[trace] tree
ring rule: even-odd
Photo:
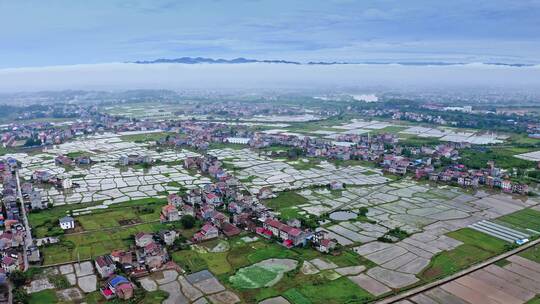
[[[182,215],[181,222],[184,229],[190,229],[194,227],[196,222],[195,218],[191,215],[184,215],[183,217]]]
[[[18,270],[14,270],[16,271],[11,272],[9,277],[15,286],[15,287],[19,287],[24,285],[26,282],[27,277],[26,276],[23,271]]]
[[[26,292],[23,288],[17,288],[13,290],[13,303],[18,304],[24,304],[29,303],[29,298]]]
[[[359,210],[359,212],[358,212],[360,216],[364,217],[366,216],[368,212],[368,208],[366,207],[360,207]]]

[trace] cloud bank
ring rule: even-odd
[[[445,66],[410,66],[395,64],[382,64],[314,65],[296,65],[255,63],[234,65],[230,64],[167,64],[141,65],[129,63],[109,63],[101,64],[58,66],[31,68],[16,68],[0,69],[0,92],[7,92],[78,89],[89,90],[163,89],[181,90],[186,89],[277,89],[281,88],[305,90],[376,87],[401,89],[406,88],[462,88],[491,87],[530,90],[540,88],[540,66],[520,67],[498,66],[479,64],[472,64]]]

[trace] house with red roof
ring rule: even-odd
[[[228,222],[224,222],[221,226],[221,230],[224,232],[222,233],[228,237],[231,237],[237,235],[241,233],[241,231],[239,228]]]
[[[218,205],[222,203],[221,197],[220,197],[216,194],[212,192],[208,193],[207,192],[204,196],[204,199],[207,204],[213,204]]]
[[[18,259],[13,258],[9,256],[4,256],[1,261],[1,265],[3,270],[7,273],[10,273],[18,269]]]
[[[115,273],[116,267],[114,262],[110,255],[103,255],[105,256],[100,256],[96,257],[95,262],[96,269],[102,278],[107,278],[113,274]]]
[[[160,218],[161,222],[166,222],[179,221],[180,219],[180,215],[178,210],[175,205],[169,204],[168,204],[164,206],[163,205]]]
[[[140,232],[135,235],[135,240],[136,246],[140,247],[144,247],[149,244],[153,242],[153,235],[148,233]]]
[[[305,232],[301,229],[292,227],[274,219],[268,218],[263,224],[263,228],[271,232],[272,236],[282,240],[283,241],[283,245],[289,248],[295,246],[305,244],[307,236]],[[267,232],[263,230],[262,233],[267,235]]]
[[[208,223],[203,226],[199,232],[195,233],[194,238],[193,236],[193,241],[198,242],[199,242],[216,238],[219,236],[219,231],[217,227],[210,223]]]

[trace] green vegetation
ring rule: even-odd
[[[348,123],[353,116],[340,115],[338,116],[333,116],[323,120],[304,122],[296,122],[290,123],[290,126],[285,128],[289,131],[294,132],[310,132],[323,130],[330,131],[344,131],[340,129],[331,128],[335,126]]]
[[[65,289],[70,287],[71,285],[67,279],[65,275],[59,274],[52,274],[48,276],[49,283],[50,282],[54,285],[56,289]]]
[[[194,227],[196,223],[196,219],[191,215],[187,214],[189,215],[186,215],[182,216],[181,221],[182,226],[186,229],[190,229]]]
[[[522,169],[535,168],[535,162],[520,159],[515,157],[515,155],[532,151],[531,149],[525,148],[503,148],[491,147],[493,148],[465,149],[460,152],[461,158],[461,162],[469,168],[478,169],[487,167],[487,162],[491,160],[495,161],[495,166],[507,169],[517,168]]]
[[[501,267],[503,267],[511,263],[508,260],[504,259],[503,260],[499,260],[494,263],[494,265]]]
[[[297,193],[292,191],[285,191],[277,194],[277,197],[264,201],[264,204],[268,207],[277,210],[303,204],[308,203],[308,200],[304,197]]]
[[[410,127],[408,126],[388,126],[386,127],[381,129],[375,130],[370,130],[369,134],[372,135],[376,135],[380,134],[389,133],[396,134]]]
[[[229,280],[233,286],[240,289],[249,288],[259,288],[267,286],[271,282],[277,278],[279,273],[285,270],[279,267],[264,267],[252,265],[238,270],[235,275],[231,276]]]
[[[358,303],[365,302],[371,299],[373,296],[358,286],[347,278],[343,277],[332,281],[315,281],[307,284],[303,284],[296,289],[313,303],[327,303],[331,304],[348,303]]]
[[[302,216],[297,212],[301,211],[295,206],[308,203],[308,200],[304,197],[293,191],[285,191],[277,194],[277,197],[263,201],[266,206],[280,212],[280,217],[284,220],[295,218],[299,218]]]
[[[294,168],[298,170],[320,169],[322,169],[323,168],[318,165],[320,164],[320,160],[312,158],[303,158],[295,161],[287,162],[290,165]]]
[[[536,245],[532,247],[525,250],[520,253],[519,252],[519,256],[530,260],[535,262],[540,263],[540,246],[538,245]]]
[[[164,291],[158,290],[157,291],[147,292],[145,292],[144,297],[139,303],[142,304],[148,304],[161,303],[169,297],[168,293]]]
[[[530,229],[540,231],[540,211],[535,210],[533,209],[527,208],[498,218],[497,221],[500,221],[509,224],[514,227],[518,229]]]
[[[536,296],[536,297],[526,302],[526,304],[540,304],[540,296]]]
[[[439,139],[435,138],[423,137],[419,137],[414,135],[404,134],[399,134],[400,139],[399,142],[402,146],[416,147],[427,146],[434,146],[442,143]]]
[[[51,304],[58,303],[58,299],[54,290],[44,290],[39,292],[33,293],[29,295],[28,303],[31,304]]]
[[[282,295],[287,299],[293,304],[311,304],[311,301],[308,299],[301,293],[295,288],[293,288],[288,290]]]
[[[159,214],[162,206],[166,204],[165,199],[157,199],[149,198],[116,204],[106,209],[96,210],[89,215],[76,216],[78,233],[60,235],[60,242],[43,247],[42,254],[44,258],[44,264],[50,264],[90,258],[110,252],[115,249],[126,249],[133,243],[133,236],[139,232],[156,232],[163,229],[176,229],[181,224],[159,224]],[[71,206],[67,207],[63,206],[29,214],[29,220],[37,237],[43,237],[48,235],[58,227],[58,219],[70,213],[75,207]],[[182,236],[188,238],[193,235],[195,228],[181,230]]]
[[[139,134],[129,135],[125,135],[120,137],[121,140],[131,142],[142,143],[152,141],[157,141],[168,136],[175,135],[175,133],[169,132],[156,132],[152,133]]]
[[[240,179],[241,182],[246,183],[250,183],[258,177],[251,175],[246,178],[242,179]]]
[[[92,156],[92,154],[85,151],[77,151],[75,152],[71,152],[66,154],[67,157],[74,158],[86,156]]]
[[[345,284],[345,295],[334,302],[330,301],[329,303],[344,303],[346,298],[350,300],[354,299],[353,293],[360,297],[368,294],[346,279],[334,283],[324,275],[305,275],[298,271],[304,260],[309,260],[319,257],[334,263],[340,267],[359,265],[364,265],[368,268],[373,267],[373,263],[363,258],[350,250],[345,250],[336,255],[324,255],[310,248],[295,248],[285,251],[282,246],[273,241],[261,240],[250,243],[243,242],[240,236],[229,240],[230,249],[226,252],[215,253],[202,250],[201,248],[212,248],[217,245],[219,241],[211,241],[200,244],[195,249],[177,251],[171,253],[173,260],[189,272],[194,272],[207,269],[217,275],[221,282],[236,291],[245,303],[256,303],[264,299],[284,294],[290,299],[295,298],[296,303],[318,303],[330,295],[323,294],[331,291],[340,284]],[[241,269],[270,258],[286,258],[298,260],[299,264],[297,269],[286,273],[280,281],[274,286],[255,289],[247,289],[229,282],[229,277],[233,276]],[[274,276],[264,271],[256,271],[251,274],[263,283],[271,280]],[[329,289],[323,288],[326,284],[330,284]],[[322,288],[319,292],[317,288]]]
[[[107,209],[98,209],[87,215],[77,216],[76,219],[81,228],[85,231],[119,227],[126,225],[155,221],[159,220],[159,215],[162,206],[166,205],[166,199],[161,199],[148,198],[120,203],[109,206]],[[59,219],[71,213],[72,210],[82,208],[81,204],[74,206],[62,206],[36,212],[29,213],[29,221],[33,228],[34,234],[38,237],[51,236],[51,233],[59,229],[58,224]],[[62,233],[56,234],[61,235]]]
[[[433,257],[430,264],[420,276],[424,279],[430,281],[450,275],[477,263],[504,252],[508,249],[507,242],[469,228],[465,228],[447,234],[447,235],[464,243],[452,250],[442,252]]]

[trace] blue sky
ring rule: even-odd
[[[449,1],[421,0],[323,0],[287,1],[277,0],[202,0],[176,1],[158,0],[146,1],[138,0],[46,1],[0,0],[0,68],[131,61],[192,56],[231,58],[238,57],[269,59],[344,61],[423,61],[540,63],[540,0],[453,0]]]

